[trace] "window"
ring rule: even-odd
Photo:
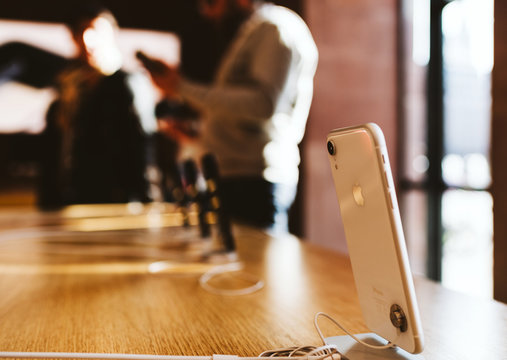
[[[405,57],[405,97],[404,154],[401,187],[402,210],[409,251],[414,272],[425,273],[442,282],[444,286],[465,292],[492,298],[492,198],[488,190],[491,180],[489,163],[491,90],[491,71],[493,63],[493,0],[457,0],[450,2],[439,0],[411,0],[405,2],[406,13],[413,15],[409,21],[413,36],[405,43],[410,52]],[[430,169],[431,161],[437,165]]]

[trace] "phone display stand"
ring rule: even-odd
[[[420,354],[415,355],[409,353],[402,349],[397,347],[390,349],[385,349],[381,350],[368,348],[358,343],[351,337],[347,335],[326,338],[326,344],[333,344],[337,346],[340,353],[350,360],[424,360],[424,357]],[[373,345],[386,345],[387,341],[374,333],[355,334],[355,336],[361,340]]]

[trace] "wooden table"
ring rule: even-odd
[[[198,237],[195,229],[184,231],[174,225],[178,219],[171,210],[155,208],[130,209],[104,206],[100,207],[75,207],[64,212],[44,214],[22,208],[0,212],[0,351],[110,352],[185,355],[236,354],[242,356],[255,356],[267,349],[306,344],[321,345],[313,325],[313,316],[320,311],[330,314],[355,333],[368,332],[363,322],[347,257],[309,244],[292,237],[271,237],[260,231],[239,227],[234,228],[240,261],[244,264],[244,271],[265,281],[264,289],[249,295],[231,296],[211,294],[198,284],[199,276],[211,265],[194,261],[202,243],[190,240]],[[496,302],[476,299],[447,290],[425,279],[416,278],[416,287],[426,339],[424,359],[507,359],[507,306]],[[169,259],[174,267],[155,273],[148,272],[150,263]],[[341,331],[322,321],[325,336],[340,335]]]

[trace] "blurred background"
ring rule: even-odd
[[[301,149],[302,157],[300,180],[296,202],[291,211],[290,227],[292,232],[306,240],[343,252],[347,251],[325,150],[325,136],[330,129],[374,121],[383,128],[387,141],[413,271],[442,282],[444,286],[478,296],[507,302],[507,230],[502,219],[507,218],[506,163],[507,108],[503,105],[507,94],[507,5],[497,0],[287,0],[275,2],[297,11],[308,24],[319,50],[319,64],[315,80],[314,99]],[[197,80],[209,82],[229,39],[225,36],[219,42],[213,40],[212,29],[198,16],[196,0],[146,0],[139,2],[104,0],[103,4],[114,13],[120,27],[118,41],[125,69],[132,72],[142,71],[134,52],[141,50],[174,64],[180,64],[186,75]],[[0,206],[5,208],[36,205],[37,152],[49,105],[55,98],[54,90],[47,87],[33,87],[13,81],[0,83]],[[73,2],[58,0],[13,2],[2,0],[0,4],[0,45],[12,41],[22,41],[69,58],[75,55],[76,49],[63,22]]]

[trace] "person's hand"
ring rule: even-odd
[[[136,55],[139,60],[149,73],[156,86],[168,97],[177,97],[181,78],[177,68],[170,66],[161,60],[149,57],[141,52],[137,52]]]
[[[178,96],[180,81],[180,75],[177,69],[162,63],[166,67],[161,71],[152,71],[148,70],[155,85],[160,88],[165,95],[169,98],[173,98]]]

